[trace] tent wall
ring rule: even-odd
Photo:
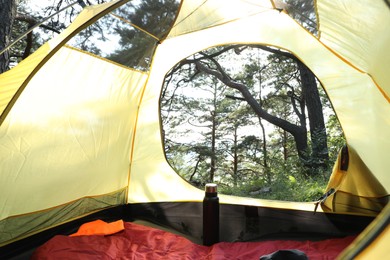
[[[161,139],[158,110],[159,97],[155,94],[161,92],[161,85],[165,75],[178,61],[204,49],[214,46],[237,43],[256,44],[266,44],[289,50],[306,64],[320,80],[328,94],[347,137],[348,144],[361,160],[351,160],[352,168],[364,165],[364,171],[378,179],[384,188],[377,190],[378,194],[365,194],[365,190],[375,190],[377,184],[370,188],[371,182],[353,181],[359,174],[347,176],[349,184],[344,190],[358,196],[386,196],[388,192],[386,187],[390,186],[389,179],[386,174],[389,167],[390,161],[386,159],[389,154],[387,150],[390,145],[390,124],[386,123],[390,110],[388,102],[369,74],[359,70],[306,31],[286,14],[273,9],[262,10],[257,14],[253,14],[249,8],[242,14],[242,19],[222,19],[211,20],[207,17],[208,13],[205,4],[198,9],[189,2],[184,2],[173,29],[165,41],[159,45],[154,56],[149,80],[145,89],[144,98],[140,111],[132,167],[132,174],[129,192],[129,201],[134,202],[199,199],[201,195],[194,195],[186,189],[187,184],[173,177],[175,173],[166,163]],[[211,10],[218,9],[220,17],[230,17],[232,5],[229,10],[227,3],[219,3],[208,0]],[[196,27],[198,23],[205,24],[201,31]],[[186,191],[173,189],[169,187],[183,187]],[[146,149],[151,149],[149,154],[142,152]],[[155,192],[155,196],[149,192],[149,188]],[[180,198],[176,198],[176,192],[181,194]],[[376,10],[382,14],[383,10]],[[147,189],[141,188],[143,184]],[[148,177],[144,178],[146,172]]]
[[[357,154],[353,149],[346,146],[340,153],[335,165],[326,190],[335,189],[337,192],[328,197],[323,205],[323,206],[326,211],[341,212],[351,212],[367,214],[377,214],[388,204],[388,193],[381,183],[377,180]]]
[[[69,48],[62,48],[55,56],[40,69],[18,100],[0,129],[1,143],[0,155],[2,159],[1,184],[9,184],[2,187],[1,208],[2,230],[10,236],[15,236],[20,232],[8,232],[7,229],[16,226],[8,224],[7,217],[51,209],[55,212],[59,209],[64,210],[69,204],[84,205],[71,210],[73,217],[112,205],[125,203],[129,174],[130,153],[138,105],[142,89],[147,78],[145,74],[115,65]],[[40,220],[44,223],[50,218],[48,213],[45,219]],[[117,194],[115,200],[109,199],[113,194]],[[64,217],[70,218],[67,212]],[[87,205],[82,201],[88,201]]]
[[[357,77],[346,81],[338,79],[331,87],[325,86],[329,94],[346,136],[349,146],[351,146],[366,165],[368,169],[389,193],[390,181],[388,173],[389,166],[390,146],[389,130],[390,96],[390,75],[388,71],[390,64],[390,54],[389,50],[390,42],[390,10],[384,1],[323,0],[317,2],[317,7],[319,19],[319,25],[320,39],[323,44],[361,72],[362,81]],[[336,96],[331,96],[334,91]],[[364,185],[361,181],[358,185]]]
[[[319,24],[320,40],[327,46],[349,62],[354,66],[371,76],[386,99],[389,101],[390,93],[390,75],[387,68],[390,61],[389,43],[390,41],[390,29],[388,25],[390,22],[389,5],[387,0],[380,1],[362,0],[358,1],[350,0],[322,0],[317,2],[317,7],[319,19]]]
[[[388,244],[390,237],[390,204],[388,204],[382,211],[369,225],[364,231],[359,234],[352,244],[347,248],[339,255],[338,259],[384,259],[388,258],[390,251]]]

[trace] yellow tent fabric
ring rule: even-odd
[[[385,259],[388,257],[390,250],[388,246],[388,243],[390,239],[390,226],[388,225],[390,217],[390,204],[388,204],[382,211],[377,218],[372,221],[368,227],[360,234],[358,236],[337,258],[338,259]]]
[[[265,44],[288,50],[305,63],[315,74],[323,85],[330,98],[347,138],[352,164],[340,185],[337,164],[329,186],[358,197],[388,197],[390,182],[387,172],[390,167],[389,153],[390,141],[390,108],[389,104],[390,76],[386,70],[390,65],[390,53],[386,50],[390,43],[390,11],[383,1],[317,0],[317,12],[319,16],[319,37],[314,36],[304,29],[286,13],[276,9],[273,1],[236,0],[222,1],[184,0],[170,32],[156,47],[150,71],[144,73],[63,45],[76,33],[103,15],[127,1],[115,1],[105,4],[86,8],[72,25],[56,38],[44,45],[35,53],[9,72],[0,75],[0,191],[0,229],[4,230],[0,238],[0,245],[104,208],[126,203],[166,201],[200,201],[203,197],[203,191],[196,189],[179,177],[166,161],[163,149],[159,116],[159,97],[164,76],[181,59],[207,48],[224,44],[247,43]],[[221,196],[221,202],[311,210],[315,207],[311,203],[290,203]],[[353,208],[343,207],[340,212],[351,211],[360,202],[355,200]],[[66,215],[65,209],[73,208],[73,215]],[[376,183],[365,181],[368,174]],[[25,223],[30,223],[32,227],[25,228]]]
[[[390,145],[386,134],[390,132],[389,125],[385,124],[389,110],[388,102],[371,78],[369,73],[365,73],[357,69],[332,51],[290,19],[287,15],[276,10],[262,10],[256,15],[251,13],[239,20],[224,20],[218,27],[214,26],[215,21],[204,22],[211,18],[204,17],[207,13],[184,2],[183,6],[191,15],[183,15],[184,21],[190,20],[194,25],[199,23],[192,16],[196,16],[199,20],[206,24],[207,27],[189,34],[189,29],[194,27],[180,20],[180,14],[173,28],[175,28],[164,42],[156,51],[150,79],[146,88],[146,96],[150,93],[150,97],[155,99],[149,103],[155,108],[149,108],[157,111],[158,97],[153,94],[158,92],[165,73],[179,60],[208,47],[229,43],[264,43],[287,49],[303,60],[313,71],[324,85],[337,113],[347,137],[348,144],[352,147],[358,146],[366,156],[366,164],[372,167],[373,171],[385,188],[389,186],[389,179],[386,175],[387,153],[386,148]],[[155,123],[154,132],[146,132],[150,136],[156,136],[155,143],[150,143],[146,147],[156,147],[151,150],[161,153],[153,158],[165,162],[159,138],[160,134],[156,114]],[[361,196],[372,196],[372,194],[366,194],[367,187],[361,183],[357,188],[355,182],[345,189],[358,189],[362,192]],[[128,196],[136,196],[143,201],[148,201],[146,197],[141,199],[141,192],[130,192]],[[146,110],[143,117],[141,108],[140,127],[143,120],[151,120],[146,115],[150,112]],[[136,136],[146,142],[147,137],[141,134]],[[134,182],[129,185],[137,189],[139,182]],[[132,180],[137,181],[137,174],[132,174]],[[300,41],[291,41],[291,35]],[[162,168],[158,167],[155,171],[164,172]],[[355,95],[360,99],[354,98],[350,99],[351,95]],[[378,190],[380,196],[387,195]],[[150,165],[146,161],[140,165]],[[383,152],[372,151],[378,149]],[[358,108],[362,110],[357,113]]]
[[[4,73],[2,76],[1,86],[0,107],[0,123],[1,125],[7,113],[3,112],[9,104],[13,104],[12,98],[13,98],[19,89],[23,89],[24,82],[28,82],[29,79],[39,67],[40,63],[44,63],[61,45],[65,43],[65,41],[71,37],[73,33],[83,26],[96,16],[103,12],[106,12],[115,5],[119,1],[113,1],[115,2],[108,3],[92,8],[86,8],[75,20],[70,26],[54,39],[44,45],[27,59],[23,61],[11,72]]]
[[[12,185],[6,185],[1,189],[7,196],[1,198],[7,201],[2,208],[1,217],[22,214],[60,205],[83,197],[109,193],[126,187],[130,155],[131,139],[135,124],[137,107],[140,97],[140,90],[146,82],[146,74],[115,66],[107,62],[68,48],[63,48],[39,70],[20,97],[1,128],[2,144],[1,155],[2,167],[1,183],[11,182],[23,188],[17,189]],[[71,64],[77,64],[89,70],[84,70]],[[33,192],[36,188],[40,192]],[[62,66],[67,63],[71,66]]]
[[[331,99],[345,133],[349,145],[354,148],[366,164],[369,169],[385,187],[390,187],[390,181],[387,170],[389,166],[388,161],[390,153],[388,149],[390,142],[388,137],[389,129],[390,76],[387,70],[390,63],[389,45],[390,41],[390,29],[388,25],[390,21],[390,12],[384,1],[327,1],[318,1],[319,25],[321,36],[320,40],[329,48],[338,54],[353,66],[362,71],[366,82],[343,81],[339,82],[339,86],[332,87],[328,92],[338,91],[337,95],[349,98],[337,98]],[[350,80],[358,80],[356,77]]]
[[[376,83],[378,87],[382,89],[384,95],[389,102],[390,85],[389,84],[390,76],[385,66],[381,66],[381,64],[387,64],[390,60],[389,45],[390,37],[388,25],[390,21],[389,10],[384,1],[374,1],[365,0],[356,2],[352,0],[334,1],[328,0],[316,2],[318,6],[320,39],[324,44],[339,54],[354,66],[371,76]]]

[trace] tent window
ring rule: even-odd
[[[314,35],[317,35],[318,31],[317,24],[317,17],[314,5],[315,1],[311,0],[302,0],[298,1],[294,0],[288,0],[284,1],[275,1],[276,7],[283,9],[294,19],[303,26],[303,27]]]
[[[157,43],[167,34],[169,29],[175,18],[179,4],[178,1],[156,1],[131,1],[105,16],[98,21],[81,32],[68,43],[73,47],[81,49],[110,60],[125,66],[144,71],[148,70],[151,63],[151,58]]]
[[[343,133],[325,92],[318,81],[308,68],[289,52],[265,46],[230,45],[212,48],[196,54],[178,63],[166,76],[161,98],[161,113],[166,157],[173,168],[185,179],[196,186],[201,187],[208,182],[218,182],[221,193],[262,198],[303,201],[311,201],[320,197],[324,192],[337,153],[344,143]]]

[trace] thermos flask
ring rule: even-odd
[[[219,242],[219,200],[217,192],[217,184],[210,183],[205,185],[205,196],[203,202],[203,245],[209,246]]]

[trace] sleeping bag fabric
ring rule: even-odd
[[[320,241],[287,241],[283,240],[277,241],[247,242],[221,242],[209,247],[196,244],[185,238],[175,234],[154,228],[148,227],[133,223],[125,222],[123,230],[111,235],[94,235],[66,236],[58,235],[54,237],[35,251],[32,257],[33,260],[40,259],[81,259],[86,260],[107,259],[135,259],[139,260],[162,259],[177,259],[198,260],[205,259],[209,260],[226,259],[258,259],[263,256],[281,250],[286,250],[293,249],[301,251],[310,259],[335,259],[340,252],[353,241],[354,237],[350,237],[331,239]]]

